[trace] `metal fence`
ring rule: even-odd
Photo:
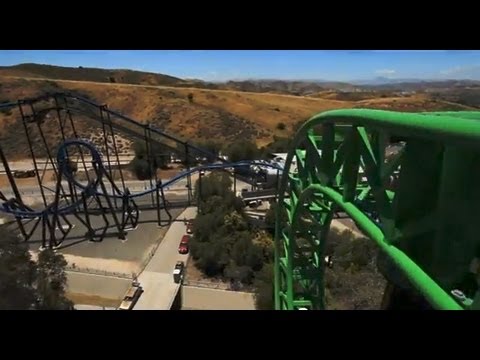
[[[183,286],[187,286],[212,289],[231,291],[238,291],[250,293],[254,292],[252,288],[244,285],[238,284],[234,284],[221,282],[201,281],[195,280],[191,280],[185,279],[182,284]]]
[[[127,279],[132,280],[135,276],[135,274],[130,273],[130,274],[105,270],[98,269],[85,267],[80,267],[72,265],[68,265],[65,269],[66,271],[73,272],[84,273],[89,274],[106,276]]]

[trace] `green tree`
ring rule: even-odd
[[[197,180],[194,187],[194,193],[196,197],[199,196],[201,201],[207,201],[210,197],[215,196],[220,196],[223,200],[231,191],[232,181],[228,175],[222,172],[213,172],[205,176],[202,176],[201,180]]]
[[[184,144],[180,143],[176,143],[175,145],[176,149],[175,148],[175,153],[178,159],[181,159],[182,163],[186,164],[186,147]],[[193,165],[194,163],[192,158],[188,159],[190,163],[190,165]]]
[[[158,168],[162,169],[166,168],[170,161],[170,156],[171,152],[170,148],[165,145],[162,145],[157,143],[153,143],[151,147],[151,156],[153,160],[154,167],[157,169]]]
[[[69,172],[72,172],[70,173],[75,174],[78,170],[78,166],[77,162],[74,161],[70,159],[68,161],[67,167]]]
[[[38,264],[37,287],[40,300],[37,306],[39,309],[48,310],[68,310],[73,308],[73,303],[65,297],[65,289],[67,282],[67,278],[64,270],[67,264],[65,258],[60,254],[56,254],[53,250],[47,249],[39,253]]]
[[[240,213],[236,212],[232,212],[227,214],[224,216],[224,226],[226,227],[226,231],[230,233],[244,231],[248,230],[248,224],[245,219]]]
[[[253,272],[251,267],[244,265],[240,266],[232,261],[225,268],[224,275],[231,281],[235,281],[239,282],[246,283],[246,284],[251,283],[253,276]]]
[[[24,310],[35,309],[35,305],[37,296],[34,286],[37,273],[36,265],[32,260],[28,248],[24,243],[20,244],[13,234],[0,226],[0,310]]]
[[[267,227],[272,234],[274,234],[275,228],[276,216],[276,212],[278,205],[277,203],[273,203],[270,208],[267,212],[265,219],[265,222]],[[281,228],[285,227],[288,217],[286,210],[282,207],[280,207],[281,222],[280,226]]]
[[[143,180],[153,177],[155,173],[156,169],[165,167],[169,163],[170,153],[168,146],[154,142],[151,142],[148,147],[146,143],[142,141],[138,141],[133,144],[133,149],[135,153],[135,157],[130,164],[130,166],[136,175],[138,179]]]
[[[292,139],[283,137],[274,136],[273,139],[274,141],[266,146],[266,152],[273,153],[284,153],[289,151]]]
[[[135,174],[139,180],[145,180],[151,178],[153,173],[153,170],[147,160],[142,159],[138,158],[134,158],[130,164],[131,167]]]
[[[219,239],[215,239],[215,235],[213,235],[210,240],[210,241],[198,244],[196,245],[195,253],[197,260],[196,264],[206,275],[212,277],[222,275],[226,263],[225,250],[222,245],[222,243]],[[193,252],[193,246],[192,249],[192,256],[194,255]]]
[[[147,151],[146,144],[143,142],[138,141],[133,144],[133,148],[135,155],[135,157],[141,160],[146,160],[147,156]]]
[[[40,252],[37,263],[33,261],[26,245],[19,242],[14,233],[4,227],[0,227],[0,310],[24,310],[45,309],[58,310],[73,309],[73,304],[65,296],[66,276],[64,270],[67,263],[61,254],[56,254],[50,250]]]
[[[253,239],[253,243],[261,249],[264,261],[265,262],[272,262],[274,259],[274,249],[273,236],[270,234],[264,231],[259,231]]]
[[[195,155],[200,157],[202,158],[207,157],[207,162],[210,163],[214,162],[219,154],[222,147],[222,146],[219,142],[209,139],[210,140],[202,141],[198,141],[195,145],[199,148],[211,154],[210,156],[206,156],[206,154],[202,152],[195,152]]]
[[[274,310],[274,288],[273,284],[274,274],[274,268],[273,263],[266,263],[259,272],[255,275],[255,279],[253,284],[255,289],[255,301],[257,310]]]
[[[202,213],[219,213],[223,216],[227,210],[229,204],[225,204],[223,197],[216,195],[212,195],[208,200],[201,202],[200,207],[201,214]]]
[[[253,160],[260,159],[261,155],[260,151],[255,144],[249,141],[245,140],[240,140],[235,142],[224,149],[225,154],[228,156],[229,161],[234,162],[245,160]]]
[[[210,213],[204,213],[198,216],[197,217],[194,222],[194,237],[195,241],[192,244],[192,255],[194,255],[193,251],[197,242],[204,242],[208,241],[211,234],[216,231],[219,227],[223,225],[224,212],[223,209],[218,209],[214,212]]]
[[[231,179],[224,173],[211,173],[195,183],[195,194],[200,197],[199,214],[194,222],[194,232],[191,244],[191,253],[197,267],[206,275],[220,278],[249,285],[253,283],[257,273],[262,270],[264,263],[273,260],[273,239],[266,232],[258,233],[251,228],[243,212],[244,204],[233,193],[231,189]]]
[[[235,263],[239,266],[247,266],[253,270],[253,271],[257,271],[261,269],[263,261],[263,256],[262,251],[258,246],[254,245],[251,239],[251,234],[247,231],[236,233],[236,240],[232,250],[231,256]]]

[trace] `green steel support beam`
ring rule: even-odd
[[[417,114],[365,109],[331,111],[316,115],[304,124],[295,136],[287,158],[280,188],[279,204],[283,204],[288,216],[287,229],[280,229],[280,215],[281,207],[277,207],[275,246],[275,309],[294,309],[300,307],[324,309],[323,254],[334,207],[348,213],[362,231],[378,245],[394,268],[386,271],[387,279],[398,285],[412,287],[420,293],[437,309],[479,308],[479,274],[471,273],[472,264],[480,258],[480,239],[477,235],[476,222],[480,200],[480,118],[480,112],[421,113]],[[405,138],[406,145],[389,163],[385,162],[385,149],[390,136]],[[394,171],[400,172],[398,182],[392,190],[386,188]],[[290,169],[293,157],[297,159],[298,173],[292,178]],[[460,290],[467,297],[460,300],[452,295],[453,290]],[[359,168],[363,170],[368,183],[359,182]],[[308,242],[301,245],[296,241],[299,237]],[[285,192],[288,188],[290,199],[285,202]]]

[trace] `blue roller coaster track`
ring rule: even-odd
[[[277,164],[260,161],[245,161],[230,163],[217,156],[168,134],[150,124],[143,124],[110,110],[104,105],[98,105],[87,99],[66,94],[53,94],[1,105],[0,109],[18,110],[19,120],[23,125],[28,146],[35,169],[38,186],[38,194],[43,198],[43,206],[33,209],[22,200],[22,193],[11,170],[0,138],[0,159],[3,164],[14,197],[7,198],[5,190],[0,190],[0,212],[9,214],[14,217],[25,240],[29,239],[42,222],[42,246],[59,247],[73,226],[66,216],[75,216],[86,229],[86,237],[99,241],[103,239],[105,231],[98,235],[98,229],[93,229],[89,216],[102,215],[107,228],[109,222],[106,216],[111,216],[121,239],[125,238],[125,228],[135,228],[139,220],[139,211],[135,200],[150,195],[152,200],[149,208],[157,211],[157,221],[159,225],[169,224],[172,220],[169,210],[169,203],[165,197],[165,190],[181,180],[187,179],[189,196],[188,204],[193,204],[191,178],[192,174],[207,171],[255,167],[276,169],[280,175],[283,168]],[[117,145],[114,140],[116,134],[126,134],[132,138],[143,142],[149,153],[147,159],[149,166],[153,166],[152,146],[159,143],[166,148],[183,156],[186,167],[184,171],[164,182],[155,175],[155,179],[150,179],[150,187],[141,192],[133,192],[126,186],[121,168],[118,169],[121,181],[115,180],[111,169],[119,162]],[[38,158],[47,155],[56,176],[56,188],[51,190],[45,185],[44,176],[39,174]],[[70,166],[72,155],[76,149],[80,151],[81,159],[88,180],[85,184],[76,178],[74,169]],[[89,134],[82,133],[79,129],[82,122],[88,122],[88,129],[92,129],[96,126],[102,134],[103,151],[90,140],[84,139]],[[198,155],[218,162],[191,167]],[[62,136],[62,142],[55,144],[45,134],[57,130]],[[23,225],[27,221],[35,221],[34,225],[28,233]],[[90,159],[93,174],[88,172],[85,157]],[[54,200],[48,201],[45,189],[49,189]],[[167,221],[161,220],[161,210],[165,211],[168,217]],[[35,142],[35,134],[43,146],[39,148]],[[53,113],[58,121],[58,126],[55,120],[46,116]],[[236,180],[236,171],[227,173]],[[107,139],[112,139],[113,144],[108,145]],[[56,148],[56,159],[52,156]],[[55,232],[60,229],[61,235]],[[117,215],[121,210],[121,217]]]

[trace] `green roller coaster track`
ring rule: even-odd
[[[276,217],[275,254],[275,309],[325,309],[324,278],[327,237],[334,214],[341,211],[348,214],[362,232],[377,244],[380,249],[378,263],[389,284],[418,293],[435,309],[459,310],[464,309],[480,309],[480,235],[478,225],[480,211],[480,112],[403,113],[377,110],[354,109],[329,111],[314,116],[303,125],[296,135],[287,158],[280,188]],[[399,152],[386,157],[386,150],[393,141],[399,143]],[[396,182],[392,187],[392,175]]]

